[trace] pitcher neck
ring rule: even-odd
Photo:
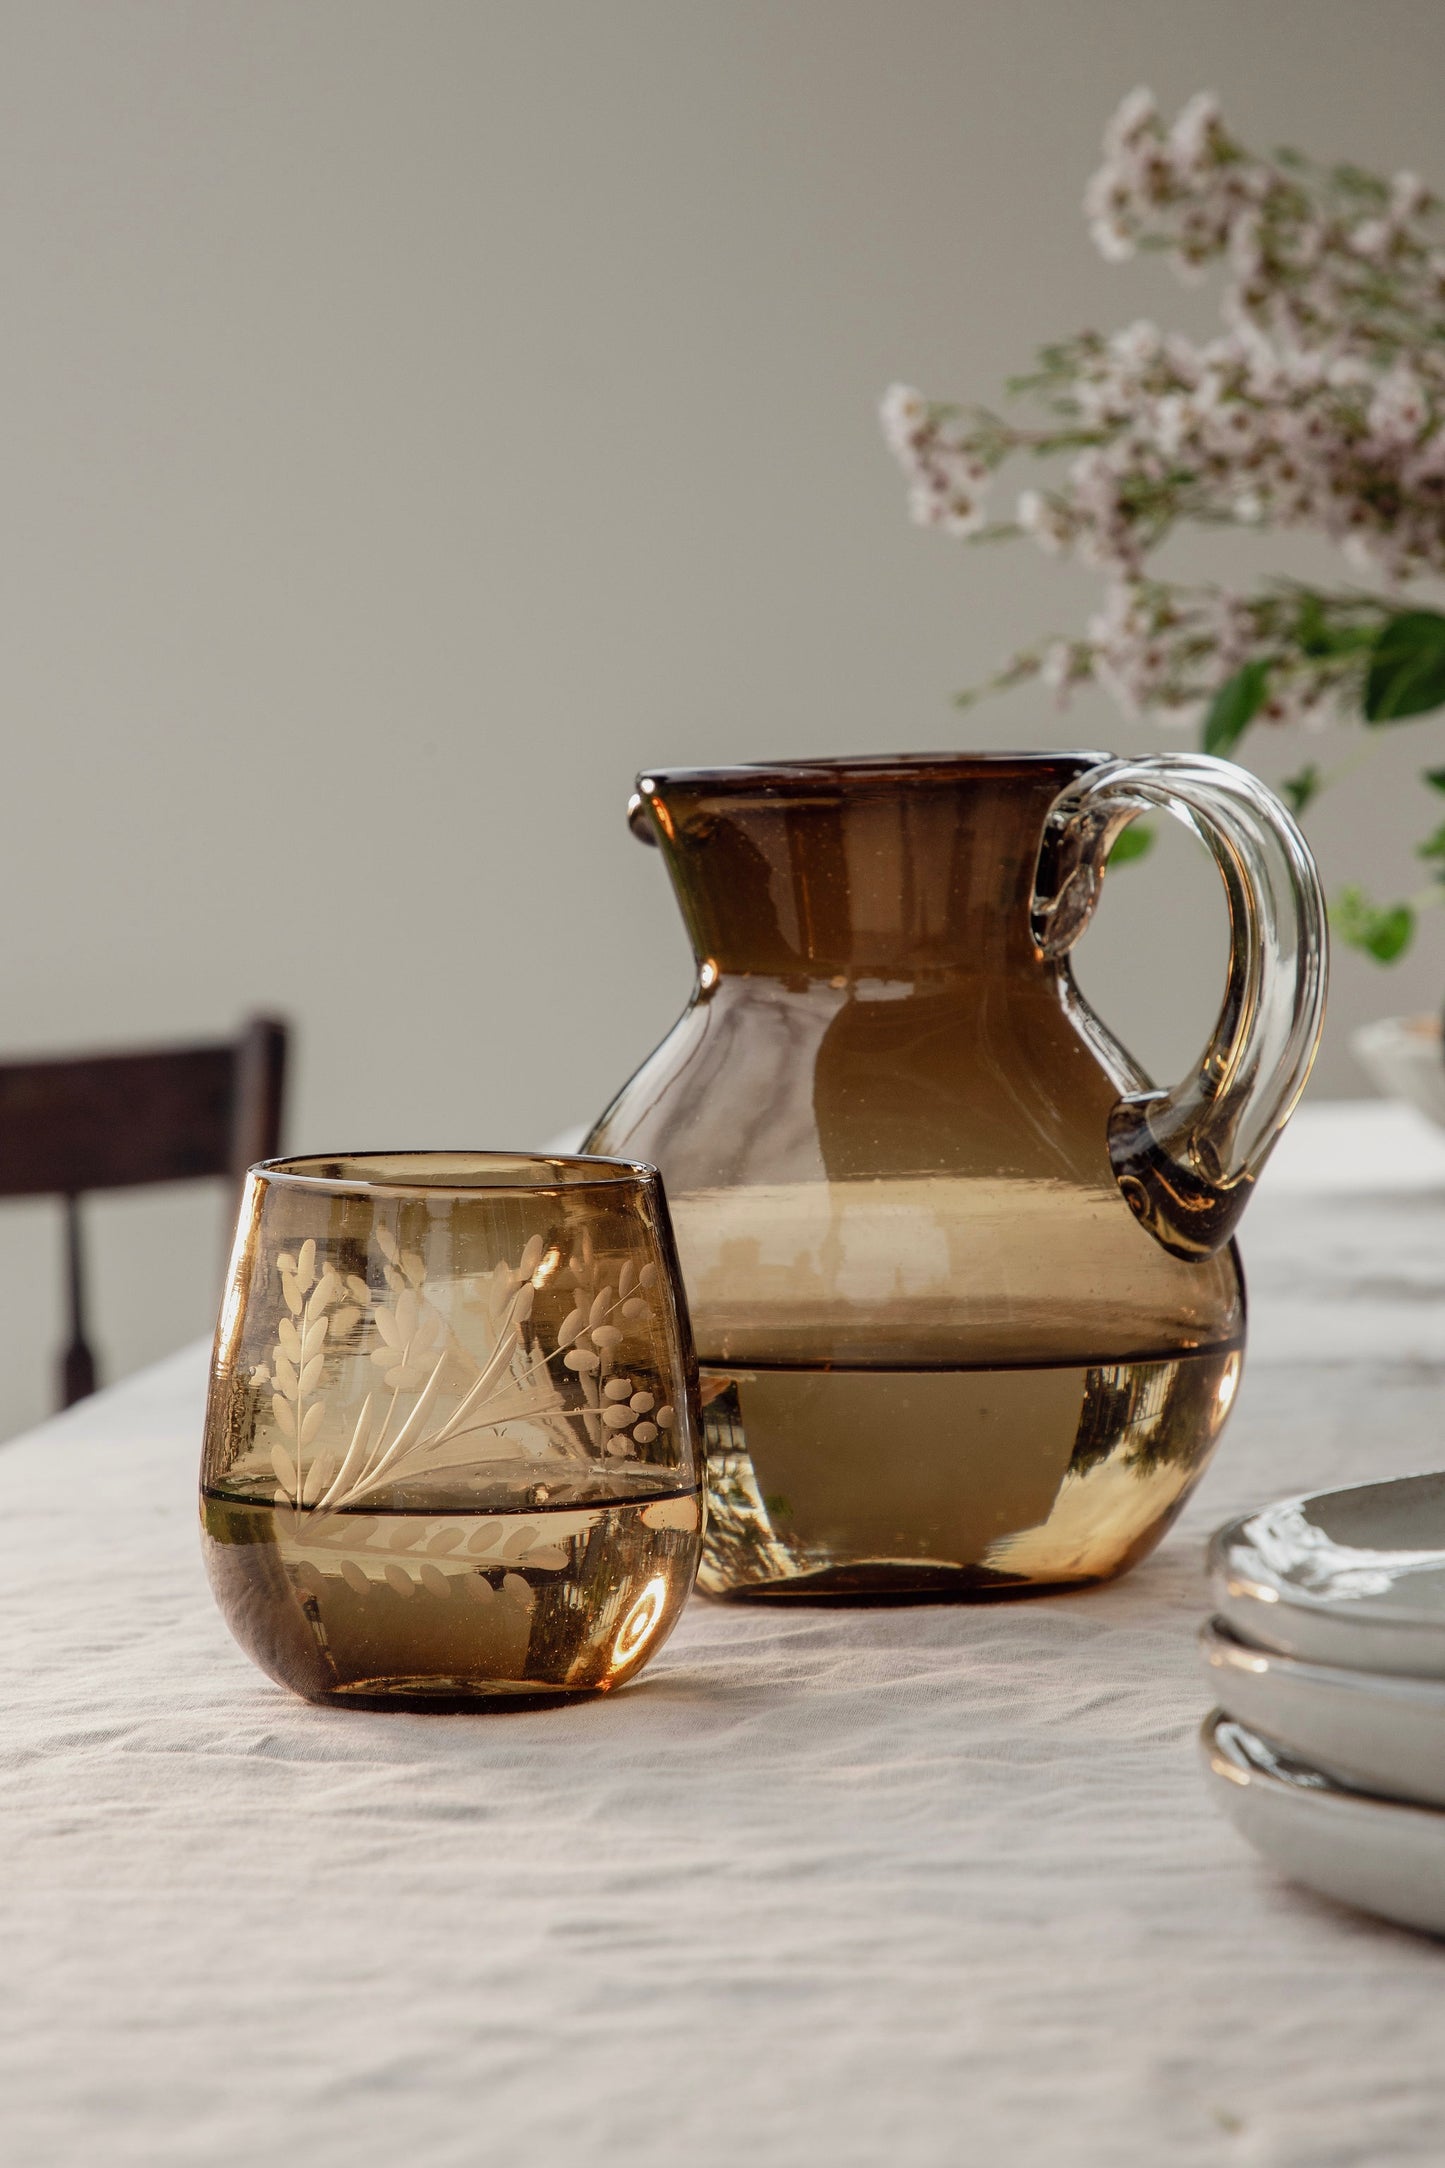
[[[906,978],[943,973],[996,973],[1040,968],[1030,929],[1029,909],[1044,822],[1052,801],[1070,781],[1108,756],[1085,752],[891,756],[701,770],[651,771],[639,779],[632,811],[634,829],[662,850],[701,970],[774,976]]]

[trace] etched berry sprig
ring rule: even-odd
[[[561,1263],[560,1254],[533,1235],[515,1265],[505,1262],[457,1287],[459,1304],[479,1317],[483,1344],[479,1359],[426,1292],[427,1262],[380,1226],[374,1232],[385,1295],[327,1262],[318,1271],[315,1241],[276,1259],[284,1309],[270,1363],[252,1374],[258,1388],[270,1387],[272,1414],[286,1441],[271,1449],[279,1500],[296,1509],[353,1510],[390,1485],[508,1450],[504,1433],[519,1423],[541,1432],[558,1455],[585,1466],[644,1454],[677,1420],[672,1404],[616,1365],[625,1336],[649,1317],[657,1268],[628,1259],[613,1267],[597,1257],[587,1236],[568,1264],[576,1302],[546,1352],[530,1330],[537,1290]],[[361,1352],[341,1346],[359,1326],[375,1338],[366,1357],[388,1395],[383,1405],[377,1388],[366,1393],[344,1445],[323,1437],[328,1405],[322,1379],[328,1357]],[[438,1413],[448,1390],[461,1395],[449,1414]]]

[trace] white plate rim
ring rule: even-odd
[[[1305,1796],[1344,1823],[1361,1814],[1383,1817],[1376,1825],[1381,1829],[1402,1827],[1401,1818],[1413,1818],[1417,1826],[1438,1838],[1445,1849],[1445,1809],[1356,1791],[1335,1781],[1290,1750],[1273,1742],[1217,1707],[1204,1718],[1197,1738],[1202,1756],[1210,1772],[1245,1789],[1253,1783],[1281,1798]],[[1240,1742],[1240,1752],[1230,1753],[1231,1740]]]
[[[1198,1630],[1197,1643],[1207,1662],[1213,1665],[1216,1653],[1227,1668],[1258,1671],[1261,1667],[1309,1687],[1317,1686],[1377,1701],[1392,1701],[1404,1707],[1412,1706],[1422,1715],[1445,1717],[1445,1678],[1367,1670],[1304,1658],[1249,1641],[1227,1618],[1215,1613]]]
[[[1395,1602],[1383,1603],[1317,1594],[1284,1579],[1266,1578],[1235,1563],[1230,1554],[1248,1526],[1268,1515],[1367,1492],[1380,1492],[1445,1472],[1431,1469],[1406,1477],[1380,1480],[1284,1497],[1235,1517],[1216,1528],[1209,1540],[1206,1557],[1209,1574],[1227,1584],[1229,1594],[1241,1596],[1268,1609],[1280,1604],[1324,1618],[1412,1632],[1445,1641],[1445,1614]],[[1445,1562],[1445,1545],[1441,1545],[1442,1566]]]

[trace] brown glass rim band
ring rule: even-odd
[[[750,790],[788,789],[825,795],[844,782],[905,782],[925,771],[935,776],[952,775],[961,780],[1012,769],[1034,772],[1053,768],[1067,778],[1109,761],[1110,753],[1071,748],[1033,750],[944,751],[805,758],[714,767],[648,767],[637,777],[637,788],[645,795],[662,785],[709,792],[714,789],[744,794]]]
[[[353,1151],[294,1155],[258,1162],[247,1173],[273,1186],[307,1192],[362,1198],[450,1196],[459,1199],[573,1195],[635,1186],[661,1190],[661,1177],[652,1163],[610,1157],[528,1151],[412,1148],[386,1151]],[[480,1180],[408,1179],[403,1175],[327,1173],[309,1170],[407,1162],[444,1162],[450,1160],[478,1168]],[[487,1163],[535,1170],[515,1180],[485,1180]]]

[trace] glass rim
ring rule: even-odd
[[[661,1185],[658,1170],[652,1163],[613,1156],[540,1152],[527,1150],[412,1147],[398,1150],[328,1152],[286,1155],[254,1163],[246,1174],[270,1185],[312,1193],[359,1197],[415,1197],[490,1198],[569,1195],[594,1190]],[[318,1168],[408,1161],[447,1162],[483,1169],[489,1163],[537,1170],[535,1177],[509,1180],[407,1180],[404,1175],[333,1174],[307,1171]]]
[[[662,766],[645,768],[636,778],[636,790],[646,799],[670,786],[687,790],[747,792],[781,788],[825,795],[845,782],[863,785],[912,781],[925,774],[950,776],[956,780],[987,776],[1011,768],[1034,772],[1050,768],[1078,772],[1105,763],[1115,755],[1082,747],[1009,749],[1005,748],[924,751],[804,757],[691,768]]]

